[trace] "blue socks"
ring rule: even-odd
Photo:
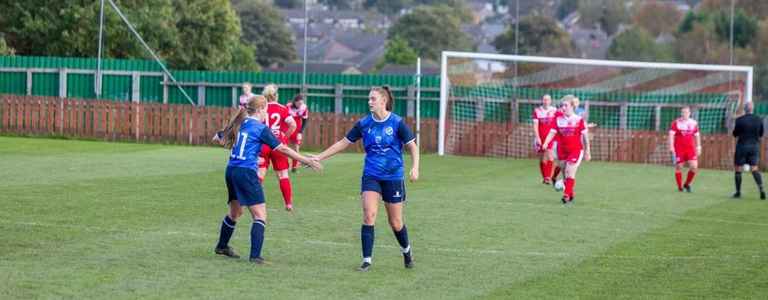
[[[395,236],[400,246],[403,253],[407,253],[410,251],[410,247],[408,237],[407,229],[405,225],[403,225],[400,231],[395,231],[393,230]]]
[[[370,262],[372,255],[373,248],[375,236],[374,225],[362,225],[361,230],[361,235],[362,249],[363,257],[364,261]]]
[[[261,258],[261,251],[264,239],[264,234],[266,223],[262,220],[256,219],[253,223],[251,229],[251,249],[250,258]]]
[[[236,225],[236,221],[232,220],[227,214],[222,222],[219,241],[217,245],[217,249],[222,249],[227,248],[230,239],[234,231]]]

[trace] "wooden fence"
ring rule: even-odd
[[[233,112],[233,108],[203,107],[161,104],[67,99],[48,97],[0,95],[0,133],[36,136],[60,136],[118,141],[133,141],[141,143],[166,143],[200,145],[209,144],[213,134],[223,126]],[[491,122],[476,122],[455,136],[446,137],[455,140],[448,152],[457,155],[480,156],[497,156],[519,158],[531,158],[536,156],[531,147],[532,133],[531,124]],[[671,164],[671,155],[667,150],[667,138],[664,132],[598,128],[593,131],[592,152],[594,160],[621,162]],[[311,113],[308,127],[305,131],[305,146],[317,149],[329,146],[344,136],[361,116],[330,113]],[[731,169],[734,139],[725,133],[702,136],[703,150],[700,162],[702,168]],[[435,152],[437,148],[438,124],[437,119],[423,119],[421,126],[421,148],[423,152]],[[760,167],[768,167],[763,152]],[[453,134],[452,125],[449,121],[447,131]],[[407,122],[413,127],[414,119],[406,118]]]
[[[234,111],[232,108],[209,107],[195,107],[188,105],[178,105],[69,99],[49,97],[2,95],[0,99],[0,133],[36,136],[62,136],[110,141],[133,141],[143,143],[166,143],[200,145],[209,144],[212,136],[222,128]],[[313,148],[327,147],[343,137],[361,116],[330,113],[311,113],[309,123],[304,134],[304,145]],[[430,119],[422,121],[422,149],[426,152],[434,152],[437,148],[437,120]],[[414,127],[412,117],[405,120]]]

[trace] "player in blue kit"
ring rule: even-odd
[[[307,164],[312,168],[318,171],[323,168],[318,161],[307,158],[281,143],[277,139],[263,122],[266,99],[262,96],[250,97],[241,112],[226,126],[231,130],[218,132],[213,139],[231,150],[230,158],[226,170],[225,176],[228,193],[229,212],[222,222],[219,240],[215,250],[216,254],[234,258],[240,258],[228,244],[234,231],[237,219],[242,215],[242,206],[247,206],[254,220],[251,229],[251,244],[250,261],[257,264],[263,264],[264,260],[261,255],[267,215],[263,190],[257,175],[258,159],[263,144],[292,158]]]
[[[374,87],[370,92],[368,103],[371,114],[359,120],[346,136],[324,151],[312,158],[318,161],[326,159],[345,149],[351,144],[361,139],[366,153],[363,174],[361,181],[361,193],[363,212],[363,223],[361,229],[361,236],[363,261],[358,271],[368,271],[372,262],[372,254],[374,242],[374,227],[380,199],[384,201],[389,223],[400,246],[406,268],[413,268],[413,259],[406,226],[403,222],[403,204],[406,199],[406,194],[404,182],[404,163],[402,154],[404,146],[408,149],[411,154],[413,161],[410,177],[411,182],[418,180],[419,174],[419,150],[412,132],[403,119],[392,112],[394,101],[389,87]]]

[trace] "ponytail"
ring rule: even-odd
[[[224,147],[230,149],[232,148],[235,142],[240,129],[241,124],[247,115],[246,108],[239,108],[237,113],[232,116],[226,126],[222,131],[222,135],[224,139]]]
[[[243,122],[248,115],[252,115],[265,109],[267,100],[262,96],[255,96],[250,98],[244,106],[240,107],[237,113],[231,117],[226,127],[220,132],[224,139],[224,146],[230,149],[232,148],[236,140]]]

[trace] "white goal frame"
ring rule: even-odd
[[[441,58],[440,89],[439,123],[438,134],[438,155],[445,156],[445,131],[448,101],[448,92],[449,88],[447,64],[449,58],[464,58],[485,60],[506,61],[513,61],[535,63],[599,66],[618,67],[656,69],[691,70],[700,71],[743,72],[747,74],[746,85],[744,98],[746,103],[752,102],[754,68],[750,66],[691,64],[626,61],[608,60],[582,59],[535,56],[513,55],[482,53],[447,51],[443,51]]]

